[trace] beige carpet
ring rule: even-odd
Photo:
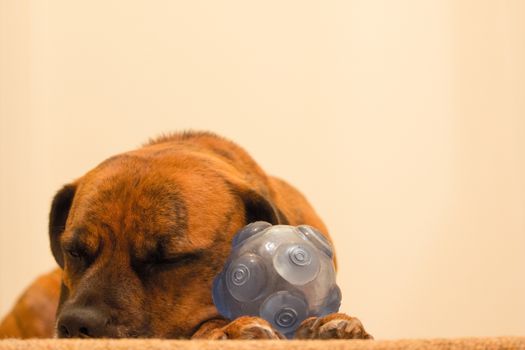
[[[134,339],[114,340],[20,340],[13,339],[0,340],[0,350],[20,350],[24,349],[45,350],[103,350],[107,349],[122,350],[126,349],[149,350],[165,350],[169,349],[186,350],[242,350],[246,349],[257,350],[311,350],[318,349],[341,350],[399,350],[403,349],[412,350],[525,350],[525,337],[500,337],[496,338],[433,339],[407,340],[392,340],[374,341],[352,340],[308,341],[216,341],[162,340],[138,340]]]

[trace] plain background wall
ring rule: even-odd
[[[326,222],[336,242],[340,265],[338,281],[344,291],[342,311],[358,316],[376,338],[525,335],[525,2],[521,0],[364,1],[52,1],[0,0],[0,313],[5,313],[28,282],[54,266],[47,242],[47,216],[52,195],[60,187],[115,153],[130,150],[158,133],[189,128],[211,130],[231,138],[246,148],[267,172],[286,178],[304,192]]]

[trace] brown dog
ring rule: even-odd
[[[230,242],[235,232],[248,223],[261,220],[276,224],[310,224],[328,235],[325,226],[303,196],[295,189],[281,180],[267,176],[245,151],[231,142],[209,133],[184,133],[158,138],[139,149],[110,158],[73,183],[65,186],[56,194],[51,207],[49,230],[52,251],[60,269],[36,281],[26,292],[0,326],[0,337],[51,337],[55,330],[58,337],[134,337],[222,339],[283,338],[266,321],[255,317],[242,317],[231,322],[220,317],[212,302],[211,293],[212,279],[221,269],[230,249]],[[306,319],[296,333],[296,338],[370,338],[357,319],[341,314],[334,314],[326,317]]]

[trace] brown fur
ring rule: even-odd
[[[32,283],[20,297],[11,311],[0,324],[0,338],[43,338],[50,337],[54,334],[55,318],[55,314],[59,299],[61,271],[57,269],[51,273],[41,276]]]
[[[235,232],[248,223],[258,220],[295,225],[310,224],[329,236],[326,228],[306,199],[295,189],[283,181],[266,175],[245,151],[230,141],[209,133],[184,133],[160,137],[137,150],[112,157],[57,193],[50,214],[50,235],[52,251],[61,269],[39,279],[31,286],[0,326],[0,337],[49,337],[53,335],[53,309],[58,305],[58,318],[78,307],[91,307],[108,313],[108,323],[103,336],[114,337],[203,338],[282,338],[263,320],[252,317],[241,318],[229,323],[219,316],[211,300],[211,282],[222,266],[230,250],[230,242]],[[63,289],[58,303],[58,289]]]

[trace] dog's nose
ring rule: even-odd
[[[73,308],[75,309],[64,310],[60,316],[57,323],[57,332],[59,338],[97,338],[106,336],[109,318],[103,313],[93,308]]]

